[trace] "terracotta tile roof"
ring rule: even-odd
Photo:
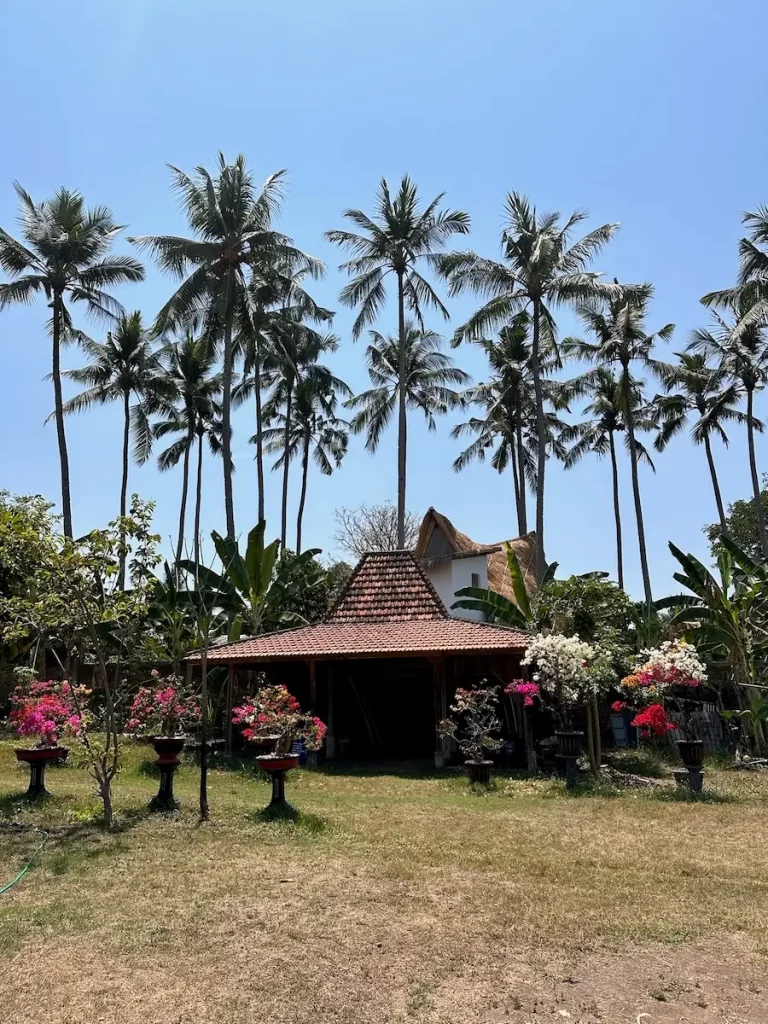
[[[525,649],[529,639],[524,632],[506,627],[457,619],[450,616],[411,552],[373,552],[363,557],[335,605],[321,623],[258,636],[211,649],[207,659],[212,663],[234,663],[316,658],[320,659],[422,655],[446,653],[490,653]],[[199,655],[193,655],[189,660],[199,660]]]

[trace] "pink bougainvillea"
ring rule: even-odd
[[[37,737],[41,746],[57,746],[63,734],[77,735],[81,728],[81,720],[73,700],[72,688],[67,680],[60,682],[50,680],[46,682],[36,681],[31,683],[28,688],[17,687],[11,697],[13,709],[10,715],[10,722],[19,737]]]
[[[303,739],[308,750],[313,751],[321,748],[327,729],[326,725],[317,717],[302,711],[299,703],[284,685],[265,685],[233,711],[233,723],[242,727],[242,736],[248,741],[255,741],[268,736],[279,736],[278,749],[288,749],[294,739]]]
[[[128,732],[138,735],[155,735],[172,736],[180,733],[199,720],[201,712],[199,703],[197,699],[184,693],[181,684],[181,680],[171,675],[167,680],[160,679],[157,670],[153,670],[152,676],[162,684],[156,687],[141,687],[136,694],[131,706],[126,727]]]
[[[534,698],[540,697],[540,688],[539,684],[532,682],[527,682],[522,679],[515,679],[505,689],[506,694],[516,694],[523,697],[523,705],[529,707],[534,705]]]
[[[670,731],[677,727],[668,721],[667,715],[663,706],[659,704],[651,704],[636,715],[631,724],[641,729],[641,735],[645,737],[653,736],[662,737]]]

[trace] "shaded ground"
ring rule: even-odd
[[[3,800],[5,815],[28,825],[40,820],[76,831],[51,837],[36,868],[0,902],[0,999],[3,1020],[20,1024],[39,1022],[42,1007],[48,1024],[199,1024],[261,1022],[420,1022],[460,1024],[550,1022],[765,1024],[765,1012],[768,778],[709,771],[710,801],[680,802],[667,778],[654,790],[565,796],[558,782],[503,778],[489,795],[472,794],[458,774],[411,776],[296,772],[288,791],[302,813],[296,824],[263,823],[252,812],[267,802],[267,785],[241,772],[216,772],[210,785],[215,822],[201,829],[190,812],[162,819],[138,815],[157,783],[136,767],[147,749],[130,751],[132,766],[119,780],[119,808],[135,813],[124,833],[104,837],[89,821],[88,779],[75,767],[52,772],[48,787],[60,795],[42,812]],[[0,884],[11,877],[34,844],[32,835],[0,833]],[[0,798],[24,788],[9,746],[0,746]],[[193,804],[195,773],[185,769],[178,790],[187,805]]]

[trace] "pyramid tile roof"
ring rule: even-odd
[[[451,618],[411,551],[371,552],[363,556],[335,605],[321,622],[297,628],[261,635],[210,649],[207,660],[212,663],[234,663],[291,660],[435,655],[445,653],[483,653],[506,652],[525,649],[529,639],[523,631],[506,627]],[[189,660],[200,660],[198,653]]]

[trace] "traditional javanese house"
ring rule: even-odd
[[[258,674],[264,672],[271,683],[284,683],[304,706],[312,709],[329,725],[324,756],[409,758],[433,756],[442,765],[448,748],[440,738],[436,725],[446,715],[456,687],[476,684],[485,679],[499,686],[520,675],[520,662],[529,637],[518,629],[452,617],[413,553],[406,551],[383,551],[364,554],[332,609],[321,622],[254,637],[209,650],[208,664],[229,667],[228,708],[256,685]],[[513,703],[504,702],[507,733],[520,736],[521,726]]]

